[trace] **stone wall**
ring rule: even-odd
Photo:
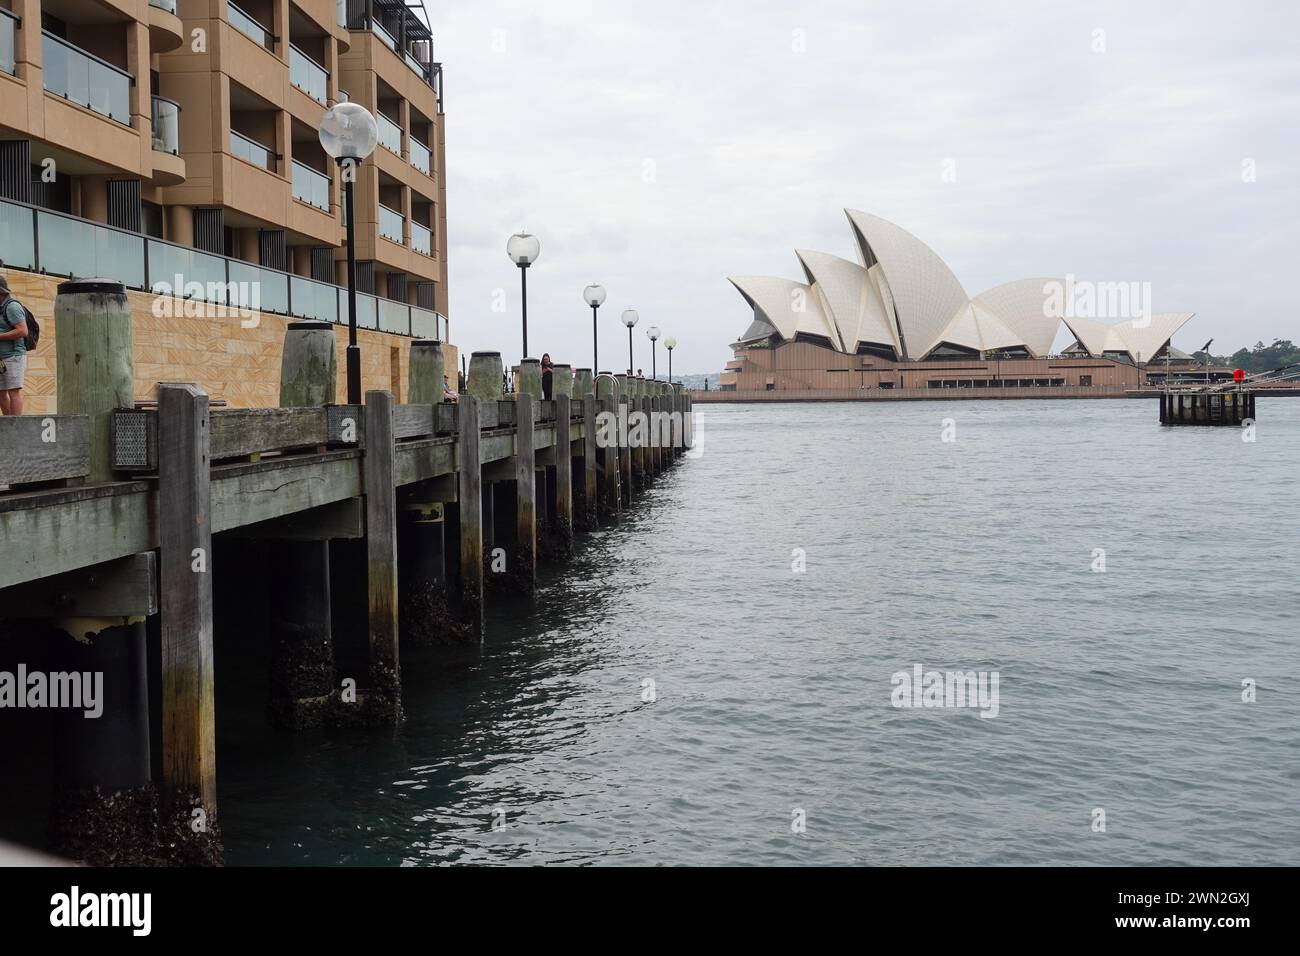
[[[154,314],[155,295],[142,292],[128,292],[134,319],[135,399],[153,399],[157,382],[194,382],[214,400],[224,400],[229,407],[271,407],[278,406],[281,346],[290,317],[258,313],[249,316],[209,314],[188,318],[186,310],[219,311],[203,304],[171,300],[173,316]],[[26,414],[56,413],[56,323],[53,316],[54,300],[61,278],[10,270],[5,273],[14,295],[33,312],[42,327],[39,349],[29,357],[24,396]],[[365,329],[357,331],[361,349],[363,390],[390,389],[401,403],[407,401],[409,337]],[[338,359],[337,400],[346,400],[345,357],[347,326],[335,325]],[[445,364],[455,388],[454,371],[460,366],[456,348],[448,345]]]

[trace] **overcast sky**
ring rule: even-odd
[[[881,2],[804,0],[799,2],[430,2],[436,54],[446,70],[451,339],[464,350],[499,349],[510,362],[519,358],[519,281],[504,251],[508,235],[522,228],[540,237],[543,253],[529,273],[530,352],[585,367],[591,360],[591,320],[581,289],[595,279],[609,290],[600,318],[601,368],[625,368],[627,337],[618,315],[637,307],[636,364],[650,370],[647,325],[678,337],[674,373],[715,372],[732,356],[728,345],[750,323],[750,309],[725,280],[728,275],[802,276],[793,248],[812,248],[856,259],[844,207],[874,212],[916,234],[946,260],[970,295],[1013,278],[1071,274],[1085,280],[1151,282],[1154,311],[1195,311],[1175,343],[1190,352],[1212,337],[1216,354],[1274,337],[1299,338],[1291,289],[1300,265],[1300,14],[1293,2]]]

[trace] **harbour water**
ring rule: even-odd
[[[492,604],[483,646],[402,650],[407,720],[397,732],[290,735],[265,731],[256,674],[223,670],[217,643],[221,823],[230,864],[467,864],[1300,864],[1300,696],[1295,547],[1299,540],[1300,400],[1261,398],[1255,442],[1231,428],[1160,428],[1153,401],[946,402],[699,406],[700,455],[665,474],[620,525],[581,537],[575,561],[542,571],[534,604]],[[997,717],[969,708],[892,706],[893,674],[914,669],[998,672]],[[1254,682],[1255,701],[1243,702],[1243,681]]]

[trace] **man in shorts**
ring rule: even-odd
[[[29,335],[24,308],[12,295],[5,277],[0,274],[0,415],[21,415],[23,411],[22,390],[24,383],[27,355],[25,339]]]

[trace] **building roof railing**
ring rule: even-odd
[[[6,199],[0,201],[0,261],[5,268],[66,277],[101,276],[116,279],[131,289],[176,294],[181,298],[226,308],[244,307],[272,314],[347,323],[347,288],[224,256],[37,206]],[[447,342],[449,319],[436,311],[370,294],[358,293],[358,327]]]

